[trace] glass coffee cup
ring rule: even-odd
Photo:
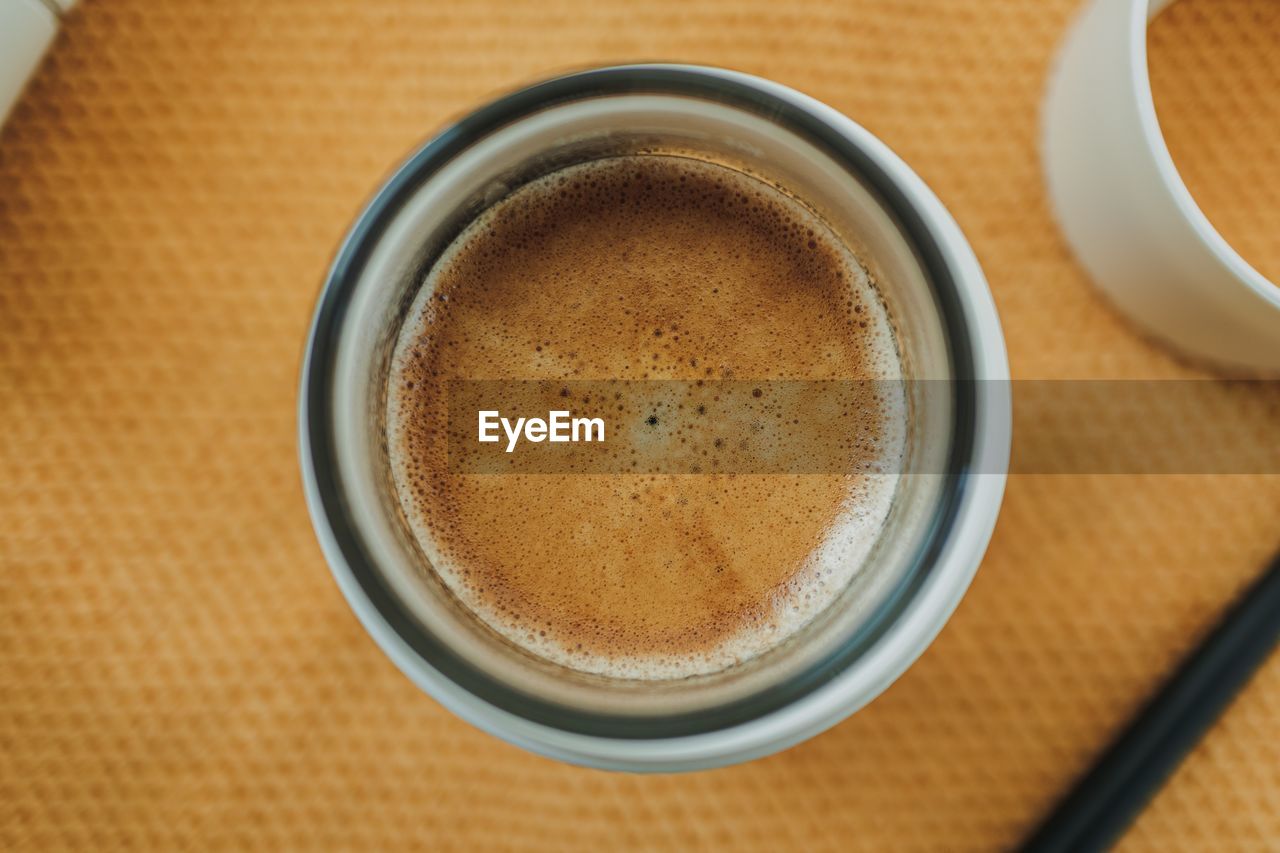
[[[1003,492],[1010,440],[1008,369],[999,322],[981,268],[953,219],[914,172],[869,133],[833,109],[777,84],[735,72],[692,66],[646,65],[597,69],[542,82],[482,107],[425,144],[391,177],[359,217],[339,251],[319,299],[303,369],[300,409],[301,456],[307,499],[320,542],[340,587],[367,630],[404,673],[453,712],[494,735],[544,755],[589,766],[640,771],[677,771],[725,765],[775,752],[826,729],[876,697],[922,653],[959,602],[987,546]],[[887,522],[864,566],[834,602],[784,644],[717,673],[664,681],[606,678],[553,663],[507,642],[457,601],[433,570],[404,521],[391,478],[386,439],[386,394],[393,347],[426,271],[467,224],[514,190],[552,172],[595,159],[664,150],[734,168],[786,188],[823,220],[870,268],[893,320],[910,404],[905,457]]]

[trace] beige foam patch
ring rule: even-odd
[[[621,59],[672,58],[739,67],[806,90],[866,124],[918,170],[955,214],[985,267],[1004,320],[1014,372],[1021,377],[1183,377],[1200,375],[1131,334],[1090,288],[1051,224],[1036,156],[1037,108],[1050,58],[1075,5],[1071,0],[891,3],[820,0],[800,6],[763,0],[353,4],[336,0],[191,4],[87,0],[0,136],[0,724],[0,847],[29,849],[367,847],[889,850],[1006,849],[1032,825],[1280,543],[1280,477],[1020,477],[1013,480],[991,550],[967,600],[923,660],[871,707],[812,742],[744,767],[682,777],[626,777],[567,767],[525,754],[461,723],[401,677],[361,630],[330,580],[308,525],[295,465],[294,398],[301,343],[316,289],[346,225],[386,170],[429,132],[494,93],[561,68]],[[1128,836],[1128,850],[1268,847],[1280,836],[1280,680],[1273,660]],[[1235,158],[1267,162],[1262,138],[1238,134]],[[1225,50],[1256,36],[1238,14],[1221,37]],[[1234,100],[1209,99],[1209,123],[1233,122]],[[1269,417],[1225,406],[1216,417]]]

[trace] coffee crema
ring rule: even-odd
[[[632,154],[565,168],[521,187],[474,220],[431,267],[405,322],[394,350],[388,392],[388,448],[397,495],[417,542],[446,586],[483,622],[520,648],[571,668],[616,678],[667,679],[717,672],[760,654],[793,636],[836,599],[861,569],[884,524],[897,482],[895,474],[576,474],[463,474],[449,467],[449,417],[476,421],[477,412],[449,412],[449,382],[456,380],[640,380],[901,379],[894,329],[873,282],[856,257],[817,216],[777,187],[720,165],[677,156]],[[867,452],[895,469],[905,433],[906,405],[891,393],[855,411],[850,429],[868,437]],[[816,431],[798,437],[818,448],[833,437]],[[751,418],[729,418],[724,429],[741,429]]]

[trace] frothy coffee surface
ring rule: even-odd
[[[449,468],[445,425],[451,416],[475,420],[476,412],[448,412],[450,380],[853,379],[900,377],[897,350],[887,314],[863,266],[819,219],[777,188],[724,167],[676,156],[636,155],[577,165],[528,184],[486,211],[457,238],[428,273],[396,345],[388,395],[388,439],[397,494],[420,545],[449,589],[486,624],[530,652],[577,669],[615,677],[660,679],[714,672],[761,653],[790,637],[829,604],[859,571],[885,520],[896,482],[892,475],[816,474],[461,474]],[[850,430],[866,437],[867,454],[898,454],[906,409],[886,394],[853,414]],[[830,442],[831,435],[812,434],[801,441]]]

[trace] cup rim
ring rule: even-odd
[[[967,380],[1005,380],[1010,375],[998,318],[980,266],[954,220],[923,182],[878,139],[840,113],[785,86],[737,72],[692,65],[631,65],[592,69],[534,84],[480,108],[420,147],[379,190],[355,222],[336,255],[320,295],[306,347],[299,404],[300,455],[306,497],[312,520],[334,577],[365,628],[406,675],[456,714],[493,734],[540,753],[577,763],[627,769],[681,769],[730,763],[774,751],[828,727],[871,700],[914,661],[941,628],[967,588],[991,534],[1003,491],[1009,451],[1007,402],[993,398],[993,383]],[[363,554],[357,532],[345,517],[344,500],[331,451],[329,365],[350,295],[384,225],[429,176],[476,140],[526,116],[568,100],[631,94],[670,94],[701,97],[768,114],[826,151],[871,186],[919,253],[947,324],[956,382],[957,419],[944,506],[918,563],[887,603],[894,606],[869,622],[876,629],[798,679],[803,682],[737,701],[753,707],[696,712],[697,720],[615,718],[578,712],[590,725],[565,724],[565,709],[509,689],[497,694],[444,649],[422,641],[423,631],[379,582],[376,570]]]
[[[1148,31],[1151,20],[1177,0],[1132,0],[1129,12],[1127,40],[1130,70],[1128,83],[1131,88],[1143,142],[1165,190],[1178,212],[1191,228],[1196,237],[1226,271],[1233,275],[1239,284],[1275,307],[1280,308],[1280,282],[1273,282],[1249,262],[1217,229],[1202,210],[1187,186],[1173,159],[1160,124],[1151,84],[1148,48]]]

